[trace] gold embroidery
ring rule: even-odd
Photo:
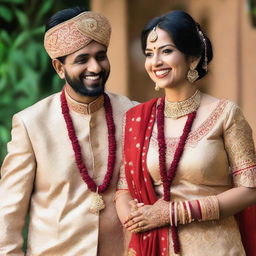
[[[127,254],[127,256],[136,256],[137,255],[136,251],[132,248],[129,248]]]
[[[128,185],[125,177],[121,177],[120,175],[118,182],[117,188],[118,190],[123,189],[128,189]]]
[[[196,145],[200,140],[208,134],[219,119],[220,117],[223,113],[228,102],[227,100],[220,100],[216,108],[211,114],[199,127],[199,128],[194,131],[191,132],[186,143],[186,146],[192,147]],[[168,154],[173,154],[178,144],[179,138],[180,137],[167,137],[166,140],[167,146],[167,150]],[[157,136],[157,132],[153,131],[152,133],[152,137],[151,142],[153,146],[158,147]]]
[[[101,108],[104,104],[104,96],[102,95],[92,102],[88,104],[86,104],[80,103],[72,99],[68,94],[66,90],[65,89],[65,93],[69,109],[70,109],[80,114],[87,115],[91,114],[95,112]]]
[[[183,225],[179,226],[179,235],[182,251],[182,256],[191,256],[191,252],[193,252],[193,255],[200,256],[213,256],[233,255],[229,253],[234,251],[234,255],[245,256],[245,253],[242,244],[238,227],[234,217],[228,217],[217,221],[195,222],[188,225]],[[169,247],[169,256],[176,256],[171,245]],[[169,237],[171,241],[171,233]],[[210,253],[213,252],[213,254]]]
[[[233,178],[234,186],[236,187],[240,186],[251,187],[256,187],[256,165],[249,167],[244,169],[240,171],[237,171],[233,173]]]
[[[108,48],[111,31],[111,27],[109,21],[103,15],[93,12],[87,11],[89,12],[84,12],[78,15],[73,18],[63,22],[48,30],[45,34],[44,41],[44,45],[47,52],[52,59],[55,58],[68,55],[82,48],[87,45],[93,40],[102,44]]]
[[[216,220],[219,219],[219,205],[218,200],[216,196],[210,196],[203,198],[199,199],[200,206],[202,215],[202,221],[212,220]]]
[[[165,106],[164,113],[165,117],[170,117],[168,118],[176,119],[186,115],[193,112],[197,110],[200,104],[201,98],[201,94],[199,90],[197,90],[191,97],[183,101],[177,102],[169,102],[166,98],[165,101]]]
[[[128,185],[126,180],[125,171],[124,165],[122,165],[120,169],[119,178],[117,186],[117,189],[120,190],[128,189]]]
[[[224,136],[225,147],[228,154],[229,161],[233,172],[236,170],[240,170],[256,164],[256,158],[254,145],[252,137],[252,131],[248,123],[245,119],[240,109],[237,106],[236,108],[233,120],[229,128],[225,131]]]

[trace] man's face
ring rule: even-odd
[[[64,73],[66,82],[72,87],[74,91],[83,96],[98,96],[104,93],[105,88],[105,84],[108,78],[110,71],[110,66],[109,61],[107,55],[107,51],[106,47],[94,41],[83,48],[74,53],[67,56],[63,65]]]

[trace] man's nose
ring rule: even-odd
[[[95,58],[91,58],[88,63],[87,71],[95,73],[98,73],[102,71],[102,68],[100,64]]]

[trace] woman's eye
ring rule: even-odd
[[[171,49],[165,49],[164,48],[163,53],[168,54],[173,52],[173,50]]]
[[[151,57],[153,54],[149,52],[146,52],[145,55],[147,57]]]

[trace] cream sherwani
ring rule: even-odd
[[[30,218],[27,255],[40,256],[38,255],[81,256],[107,255],[118,256],[122,255],[123,248],[122,227],[116,214],[113,199],[121,160],[122,122],[124,113],[135,104],[127,98],[108,93],[112,104],[114,120],[116,127],[117,151],[114,174],[111,184],[103,196],[106,207],[98,216],[89,212],[91,198],[93,193],[89,190],[80,175],[74,160],[74,153],[68,136],[64,119],[61,112],[60,93],[57,93],[14,115],[13,120],[12,139],[8,146],[8,154],[4,161],[1,171],[0,190],[0,255],[23,255],[21,248],[23,243],[21,232],[26,214],[29,213]],[[79,104],[68,97],[68,103],[75,130],[82,149],[82,154],[90,175],[97,184],[101,184],[107,169],[108,147],[108,135],[102,96],[89,105]]]

